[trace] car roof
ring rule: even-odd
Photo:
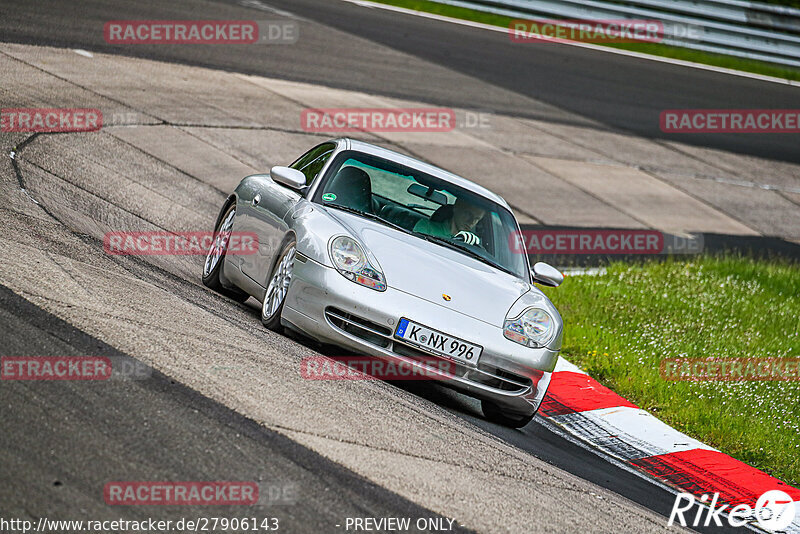
[[[338,140],[343,143],[345,148],[384,158],[395,163],[399,163],[452,183],[462,188],[496,202],[511,211],[510,207],[502,197],[483,187],[469,180],[440,168],[417,159],[385,148],[361,141],[349,138],[342,138]]]

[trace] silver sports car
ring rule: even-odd
[[[217,237],[204,265],[203,282],[207,286],[241,302],[252,296],[262,302],[262,323],[272,330],[287,328],[348,351],[409,366],[441,380],[443,384],[480,399],[486,419],[520,428],[531,420],[545,396],[562,342],[562,319],[552,303],[533,283],[557,287],[564,279],[559,271],[541,262],[530,269],[526,255],[518,253],[513,241],[519,237],[519,225],[503,198],[463,178],[396,152],[350,139],[336,139],[314,147],[289,166],[274,166],[268,175],[246,176],[222,207],[215,226]],[[258,239],[257,254],[226,254],[232,232],[255,233]],[[435,365],[445,361],[450,367]]]

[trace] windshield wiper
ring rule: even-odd
[[[358,215],[371,220],[375,221],[404,232],[405,233],[411,234],[412,232],[401,226],[380,217],[374,214],[346,206],[335,204],[325,204],[325,207],[330,207]]]
[[[419,236],[429,241],[445,246],[449,248],[467,253],[470,256],[482,262],[505,272],[514,276],[519,276],[518,274],[503,266],[470,249],[455,242],[442,238],[418,232],[413,232],[414,235]]]

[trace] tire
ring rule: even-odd
[[[509,413],[504,411],[491,401],[486,400],[482,400],[481,403],[482,410],[486,419],[491,422],[513,428],[521,428],[527,425],[535,416],[535,412],[527,416]]]
[[[280,323],[281,315],[292,278],[294,261],[296,254],[296,242],[292,240],[285,244],[276,262],[270,277],[262,304],[261,313],[262,324],[269,329],[278,332],[283,331]]]
[[[235,216],[235,203],[231,203],[219,219],[219,223],[215,229],[215,238],[211,248],[204,262],[202,280],[203,284],[210,289],[243,304],[249,297],[247,293],[235,288],[225,288],[222,284],[220,278],[222,266],[226,255],[230,234],[232,229]]]

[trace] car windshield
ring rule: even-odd
[[[353,151],[345,151],[334,160],[314,198],[318,202],[324,205],[357,213],[454,250],[524,279],[528,277],[526,255],[515,252],[510,245],[518,227],[510,211],[496,202],[418,170],[377,157]]]

